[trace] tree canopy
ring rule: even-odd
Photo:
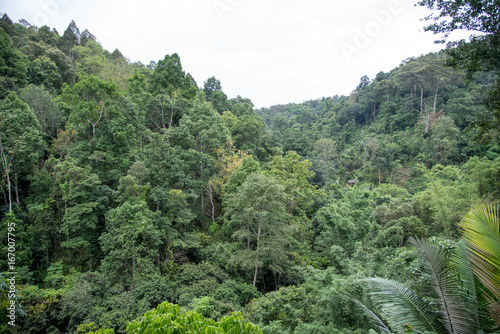
[[[387,72],[374,70],[375,77],[363,76],[352,93],[257,109],[250,98],[225,95],[226,86],[214,75],[206,79],[201,87],[181,64],[181,56],[174,52],[146,65],[129,59],[117,49],[108,52],[93,34],[72,21],[61,35],[49,26],[35,27],[24,20],[14,24],[5,13],[0,20],[0,245],[6,255],[1,259],[0,332],[27,333],[261,333],[284,334],[325,333],[342,334],[419,332],[436,333],[495,333],[499,331],[498,208],[500,201],[500,145],[498,135],[498,4],[494,1],[419,1],[418,5],[433,9],[427,30],[451,38],[454,30],[470,30],[471,40],[448,43],[444,51],[408,58]],[[15,328],[10,323],[11,311],[15,307]]]

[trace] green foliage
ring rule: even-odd
[[[55,175],[56,182],[61,198],[61,202],[65,207],[61,223],[61,231],[66,237],[61,246],[80,254],[74,259],[82,261],[92,257],[93,252],[95,255],[96,239],[96,232],[99,227],[99,201],[102,201],[100,190],[101,182],[96,174],[92,173],[90,167],[83,168],[79,167],[73,159],[69,159],[58,163],[55,167]],[[81,259],[83,253],[85,258]]]
[[[472,270],[476,276],[485,288],[482,292],[490,305],[489,311],[493,320],[498,324],[500,323],[500,314],[498,309],[500,294],[500,278],[497,271],[500,264],[498,251],[500,242],[499,229],[499,220],[498,209],[492,206],[479,206],[472,210],[466,215],[461,223],[464,239],[467,245],[467,255],[472,265]]]
[[[228,279],[228,275],[216,265],[207,262],[203,262],[196,265],[190,263],[183,265],[179,268],[179,272],[177,276],[177,281],[178,287],[177,291],[179,303],[182,306],[189,306],[194,298],[199,298],[208,296],[213,294],[220,285],[223,282]]]
[[[141,320],[130,322],[127,326],[128,333],[158,333],[162,332],[175,334],[188,333],[205,333],[209,334],[240,333],[262,333],[257,326],[249,322],[245,322],[239,313],[234,313],[230,316],[224,317],[218,322],[204,317],[195,311],[193,312],[182,313],[178,305],[169,304],[165,302],[161,304],[155,309],[146,312]]]
[[[242,161],[242,165],[235,170],[230,176],[227,184],[225,188],[227,194],[232,194],[236,193],[239,188],[244,184],[249,175],[260,172],[260,166],[259,162],[255,160],[251,156],[246,158]]]
[[[227,301],[231,303],[236,306],[243,306],[249,303],[253,299],[260,297],[261,293],[257,290],[255,286],[245,283],[239,282],[232,280],[225,280],[212,294],[216,300]]]
[[[103,329],[98,326],[93,322],[90,323],[82,324],[78,326],[75,332],[75,333],[84,334],[113,334],[115,333],[114,329]]]
[[[20,303],[23,307],[26,313],[26,317],[17,317],[16,328],[21,333],[37,333],[40,328],[56,328],[60,325],[58,319],[58,315],[61,309],[61,302],[62,290],[50,289],[40,289],[38,286],[27,285],[20,289]]]
[[[110,102],[116,97],[118,88],[112,80],[104,81],[92,75],[81,77],[78,83],[74,87],[64,86],[61,96],[61,100],[65,103],[69,105],[72,111],[69,120],[69,124],[85,138],[96,138],[96,128],[98,124],[100,125],[102,119],[109,107]]]
[[[159,61],[158,62],[151,77],[151,92],[155,95],[166,92],[171,94],[174,90],[178,89],[182,90],[182,95],[188,99],[194,97],[196,94],[196,89],[190,79],[190,74],[186,75],[182,68],[182,67],[179,55],[175,53],[171,55],[165,55],[164,59]]]
[[[102,262],[102,267],[105,273],[115,282],[119,282],[126,285],[135,284],[138,279],[154,273],[158,273],[158,268],[155,264],[158,256],[158,246],[160,243],[161,231],[154,213],[150,211],[144,201],[133,202],[127,201],[115,209],[110,210],[106,216],[106,231],[100,238],[101,246],[105,256]]]
[[[312,301],[308,295],[305,287],[288,286],[290,287],[284,287],[275,292],[268,293],[266,296],[251,301],[248,307],[248,312],[251,319],[262,325],[263,332],[267,326],[275,326],[279,324],[278,328],[286,329],[292,332],[299,323],[304,322],[310,322],[316,319],[317,315],[313,312]]]
[[[39,87],[31,84],[20,90],[19,97],[32,108],[40,124],[42,132],[44,132],[47,138],[55,138],[58,130],[59,130],[63,123],[63,119],[62,112],[56,104],[47,90],[42,87]]]
[[[282,273],[286,260],[286,250],[288,243],[286,237],[288,216],[286,212],[285,204],[286,196],[283,187],[275,180],[261,174],[251,174],[236,194],[229,201],[226,215],[230,219],[227,223],[229,229],[232,233],[233,238],[242,242],[246,247],[239,251],[236,256],[242,267],[247,270],[254,269],[253,285],[256,285],[259,269],[265,268],[278,275]]]
[[[429,331],[439,333],[470,333],[475,332],[479,329],[478,316],[478,304],[475,281],[462,244],[456,246],[451,256],[446,248],[437,247],[425,240],[412,239],[412,243],[422,254],[426,260],[426,270],[431,278],[431,285],[437,301],[437,310],[428,297],[424,297],[404,284],[397,281],[378,278],[364,280],[376,284],[371,289],[371,294],[375,300],[375,304],[384,318],[388,321],[392,330],[398,331],[408,324],[419,331]],[[375,311],[369,314],[378,322],[382,321]]]
[[[470,208],[479,203],[480,199],[477,189],[477,182],[481,180],[461,170],[455,166],[449,166],[435,165],[430,171],[423,167],[424,176],[427,181],[427,185],[426,189],[415,196],[415,207],[419,216],[425,223],[432,224],[433,234],[440,233],[444,233],[449,237],[456,236],[458,232],[456,228],[457,224]]]
[[[5,204],[8,208],[9,214],[12,210],[12,203],[20,204],[20,189],[19,185],[21,177],[31,171],[45,146],[42,135],[40,131],[40,125],[32,109],[18,97],[15,92],[11,92],[4,100],[0,100],[0,157],[2,169],[2,182],[6,187],[7,196],[4,195]]]
[[[289,213],[300,214],[306,212],[313,201],[324,194],[321,190],[318,190],[316,186],[311,185],[308,180],[315,176],[314,172],[310,170],[313,164],[308,160],[301,160],[301,156],[294,151],[290,151],[284,156],[276,156],[270,163],[270,169],[269,174],[284,186],[287,197],[287,208]]]
[[[450,57],[447,63],[452,67],[466,70],[469,76],[478,71],[499,70],[498,57],[498,22],[497,3],[481,0],[457,1],[452,0],[444,1],[424,0],[416,4],[436,11],[424,19],[436,21],[423,28],[427,31],[442,35],[440,42],[444,43],[451,32],[459,29],[472,32],[468,40],[448,41],[445,51]],[[475,140],[482,141],[498,140],[499,111],[498,107],[499,95],[497,78],[495,85],[490,88],[490,101],[487,120],[485,123],[485,114],[477,114],[476,118],[471,127],[477,129]]]
[[[337,250],[351,255],[355,250],[355,241],[360,241],[369,236],[369,232],[372,226],[372,219],[373,209],[370,205],[370,201],[373,194],[368,191],[361,188],[351,188],[344,191],[339,199],[333,198],[324,206],[318,210],[315,216],[315,227],[317,236],[315,240],[317,249],[322,253],[331,257],[332,264],[338,262],[333,255]]]
[[[0,98],[4,98],[8,95],[7,93],[17,87],[24,86],[27,74],[27,59],[20,51],[14,48],[12,40],[2,28],[0,28],[0,87],[2,87],[2,93],[0,94]]]
[[[146,332],[149,325],[176,324],[165,332],[229,332],[260,332],[231,311],[243,311],[260,324],[264,333],[375,333],[376,327],[361,308],[377,319],[379,330],[419,332],[418,323],[399,324],[416,304],[423,315],[426,306],[446,331],[494,331],[497,299],[488,279],[494,276],[482,262],[495,252],[487,242],[477,246],[479,236],[467,237],[467,249],[459,242],[461,218],[477,204],[499,204],[500,150],[495,126],[498,89],[496,73],[451,71],[446,64],[474,72],[478,69],[495,70],[495,40],[492,30],[468,43],[459,42],[456,49],[407,59],[390,72],[380,72],[373,78],[363,77],[354,93],[256,110],[251,100],[240,96],[228,100],[219,80],[211,76],[201,88],[182,67],[180,57],[175,53],[147,66],[129,61],[119,50],[107,51],[88,30],[81,31],[72,21],[61,37],[53,28],[33,26],[24,20],[14,24],[5,14],[0,20],[0,177],[0,228],[15,224],[18,301],[27,316],[20,315],[17,332],[124,332],[130,320]],[[435,31],[455,28],[452,23],[479,24],[492,13],[485,2],[420,1],[447,15],[434,25]],[[428,243],[417,248],[408,246],[412,238],[430,237]],[[358,279],[379,277],[370,288]],[[6,232],[0,235],[3,253],[7,253]],[[183,314],[167,300],[193,312]],[[4,288],[1,304],[8,302]],[[471,142],[474,137],[489,145]],[[0,330],[8,328],[3,317]],[[466,19],[468,11],[479,15]],[[450,13],[458,19],[447,22]],[[470,267],[472,257],[480,260]]]

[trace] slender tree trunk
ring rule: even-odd
[[[172,112],[171,112],[168,126],[168,130],[170,130],[172,123],[173,114],[173,110],[172,108]],[[170,132],[165,129],[165,132],[167,136],[167,144],[169,144],[169,142]]]
[[[421,95],[420,108],[420,112],[423,113],[423,97],[424,89],[422,84],[421,91]]]
[[[260,240],[261,228],[262,224],[260,221],[259,224],[257,234],[257,238],[256,255],[256,259],[254,275],[253,282],[253,286],[257,285],[256,284],[257,275],[258,271],[259,251]]]
[[[426,118],[424,131],[426,132],[424,133],[428,133],[430,124],[430,115],[431,114],[427,113]]]
[[[173,118],[173,114],[174,112],[173,107],[170,115],[169,127],[168,128],[170,129],[172,125]]]
[[[12,205],[11,186],[9,170],[9,161],[7,161],[7,157],[4,150],[1,135],[0,133],[0,156],[2,164],[2,166],[6,175],[7,182],[8,198],[9,213],[13,212],[12,211]]]
[[[381,167],[379,167],[378,170],[379,174],[378,172],[379,176],[378,174],[379,178],[379,184],[381,184]]]
[[[208,193],[211,204],[211,214],[212,222],[215,222],[215,207],[213,199],[213,190],[210,188],[204,188],[207,192]]]
[[[436,111],[437,101],[439,86],[439,81],[437,81],[436,87],[434,91],[435,93],[433,109],[434,114]]]
[[[90,119],[89,122],[91,123],[92,127],[92,138],[95,139],[95,130],[96,126],[100,121],[103,115],[104,109],[104,104],[103,106],[102,104],[101,109],[99,112],[99,117],[97,121],[96,122],[92,122]]]
[[[414,85],[411,85],[411,106],[413,109],[413,99],[414,89]]]
[[[164,131],[165,134],[166,132],[166,127],[165,116],[164,107],[162,103],[161,106],[161,127]]]
[[[213,200],[213,194],[214,193],[210,192],[210,199],[212,207],[212,221],[215,222],[214,215],[215,217],[215,208]]]
[[[201,196],[200,194],[201,202],[201,212],[203,215],[204,209],[204,190],[202,185],[201,190]],[[200,167],[200,181],[204,180],[203,179],[203,165],[201,162]]]

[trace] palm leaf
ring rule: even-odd
[[[468,258],[472,264],[472,268],[474,273],[485,289],[483,292],[484,296],[490,303],[490,315],[500,327],[500,228],[499,213],[498,208],[491,205],[483,205],[477,207],[472,210],[465,216],[460,225],[463,231],[463,239],[466,241]]]
[[[449,266],[450,266],[450,273],[456,277],[459,290],[458,293],[469,313],[470,319],[474,319],[476,327],[479,321],[479,304],[477,290],[477,281],[473,273],[470,261],[468,259],[464,241],[462,239],[456,246],[451,257]]]
[[[349,298],[353,301],[366,312],[366,313],[374,322],[377,328],[381,330],[382,332],[392,334],[390,333],[394,333],[390,330],[389,324],[385,321],[380,313],[375,309],[371,309],[359,300],[350,294],[345,292],[340,293],[342,294]]]
[[[421,297],[414,291],[402,283],[392,280],[380,278],[370,278],[362,281],[374,283],[375,289],[372,289],[370,294],[375,298],[376,304],[380,309],[382,313],[391,325],[391,328],[396,328],[401,330],[405,325],[411,325],[415,330],[420,332],[429,331],[437,333],[447,333],[438,319],[438,314],[432,309],[431,304],[427,299]]]
[[[446,250],[432,245],[424,239],[420,240],[412,237],[410,241],[425,257],[428,264],[428,271],[432,279],[433,285],[432,287],[438,298],[442,322],[448,333],[460,334],[477,333],[477,304],[475,296],[475,292],[474,279],[470,270],[467,270],[467,259],[461,254],[459,249],[456,250],[452,260],[448,260],[448,255]]]

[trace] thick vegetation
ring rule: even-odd
[[[500,147],[496,114],[497,77],[494,66],[468,68],[457,62],[458,50],[406,59],[399,67],[370,79],[365,76],[351,94],[256,110],[248,98],[228,98],[215,76],[207,79],[201,87],[182,67],[180,56],[174,53],[148,65],[130,62],[117,50],[108,53],[87,30],[81,33],[73,21],[62,35],[46,26],[36,28],[25,21],[14,23],[4,14],[0,21],[0,222],[1,248],[7,253],[7,227],[16,226],[17,314],[15,328],[7,324],[8,277],[2,277],[0,331],[19,333],[143,333],[163,330],[167,333],[376,333],[381,332],[492,333],[498,329],[500,300],[498,212],[495,206],[500,203]],[[8,269],[8,257],[0,258],[1,271]],[[491,123],[483,122],[485,115],[493,117]],[[473,43],[489,41],[485,36]]]

